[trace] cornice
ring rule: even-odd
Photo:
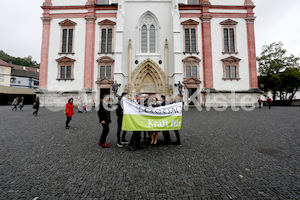
[[[238,62],[242,59],[240,59],[233,56],[228,57],[223,59],[221,59],[221,61],[226,62]]]
[[[115,24],[117,23],[110,20],[106,19],[97,23],[99,24],[97,25],[117,25]]]
[[[247,23],[254,23],[254,22],[256,18],[256,17],[251,16],[249,17],[243,18],[245,19]]]
[[[73,26],[77,25],[77,23],[71,20],[67,19],[59,23],[60,26]]]
[[[50,23],[52,19],[51,17],[41,17],[41,19],[44,25],[45,24],[50,24]]]
[[[72,59],[68,57],[64,56],[65,57],[62,57],[58,59],[55,60],[60,63],[61,62],[74,62],[77,60],[73,59]]]
[[[222,25],[236,25],[239,23],[235,21],[230,19],[228,19],[219,23]]]
[[[191,19],[189,19],[181,23],[183,25],[197,25],[200,23],[196,21]]]
[[[94,16],[88,15],[84,17],[87,23],[94,23],[95,22],[97,18]]]
[[[210,22],[212,18],[212,16],[210,15],[204,15],[201,17],[199,18],[203,21],[201,22]]]

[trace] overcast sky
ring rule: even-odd
[[[44,0],[0,0],[0,49],[12,56],[19,57],[25,57],[31,55],[39,64],[40,60],[41,41],[42,33],[42,23],[40,18],[42,15],[42,10],[40,7]],[[254,12],[257,17],[255,23],[257,56],[259,55],[263,46],[275,42],[282,41],[284,44],[284,48],[288,50],[288,54],[293,54],[296,56],[300,56],[300,26],[298,21],[300,18],[300,0],[253,0],[256,6]]]

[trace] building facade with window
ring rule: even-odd
[[[253,12],[254,6],[252,0],[117,0],[45,0],[43,6],[43,28],[40,73],[40,89],[39,93],[42,105],[60,105],[65,102],[67,97],[78,98],[84,94],[86,103],[97,105],[104,95],[113,93],[113,83],[121,84],[118,93],[125,91],[131,94],[135,92],[170,96],[179,94],[177,86],[179,82],[183,84],[183,99],[187,104],[190,99],[196,99],[199,105],[211,106],[225,102],[236,105],[253,103],[259,96],[256,62],[254,26],[255,17]],[[252,98],[244,98],[245,95]]]

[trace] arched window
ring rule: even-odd
[[[158,32],[157,34],[158,28],[158,23],[156,18],[149,12],[147,12],[149,13],[142,17],[139,23],[140,23],[140,49],[141,53],[156,53],[157,51],[157,45],[156,43],[158,39],[157,38]]]
[[[147,53],[147,48],[148,50],[147,45],[148,47],[147,42],[148,39],[147,34],[147,29],[146,25],[144,25],[142,26],[141,35],[141,49],[142,53]]]
[[[154,25],[151,25],[150,30],[150,53],[155,53],[155,29]]]

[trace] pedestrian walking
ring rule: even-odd
[[[99,111],[98,110],[99,123],[101,123],[103,128],[99,143],[100,146],[104,148],[108,148],[111,146],[106,143],[106,139],[109,132],[109,125],[111,122],[110,110],[109,112],[106,108],[110,107],[109,103],[110,99],[108,97],[106,101],[104,100],[105,98],[105,96],[103,100],[101,98],[100,102]]]
[[[258,102],[259,108],[261,108],[262,102],[262,101],[259,97]]]
[[[67,118],[66,123],[66,129],[69,129],[70,128],[69,123],[71,121],[72,117],[74,114],[73,102],[73,98],[70,98],[68,101],[67,105],[66,103],[65,114]]]
[[[23,95],[20,99],[19,104],[19,108],[21,111],[24,106],[24,99]]]
[[[141,131],[133,131],[133,132],[129,145],[129,150],[134,151],[136,151],[138,149],[143,149],[143,148],[140,143],[141,137]],[[135,100],[133,100],[135,103],[140,104],[140,96],[142,95],[138,94],[137,93]]]
[[[35,110],[32,114],[37,116],[39,109],[40,104],[39,99],[39,97],[37,97],[36,100],[33,105],[33,109],[35,109]]]
[[[13,106],[12,111],[15,111],[13,110],[17,111],[17,107],[19,102],[19,98],[17,97],[13,100],[12,104],[14,107]]]
[[[123,129],[122,138],[121,137],[122,126],[123,114],[123,102],[124,98],[128,94],[123,92],[119,100],[118,100],[116,112],[117,116],[118,129],[117,130],[117,146],[120,148],[122,148],[124,144],[128,144],[129,142],[125,139],[127,131],[124,131]]]
[[[269,107],[269,109],[271,109],[272,101],[270,97],[268,97],[267,100],[267,104]]]

